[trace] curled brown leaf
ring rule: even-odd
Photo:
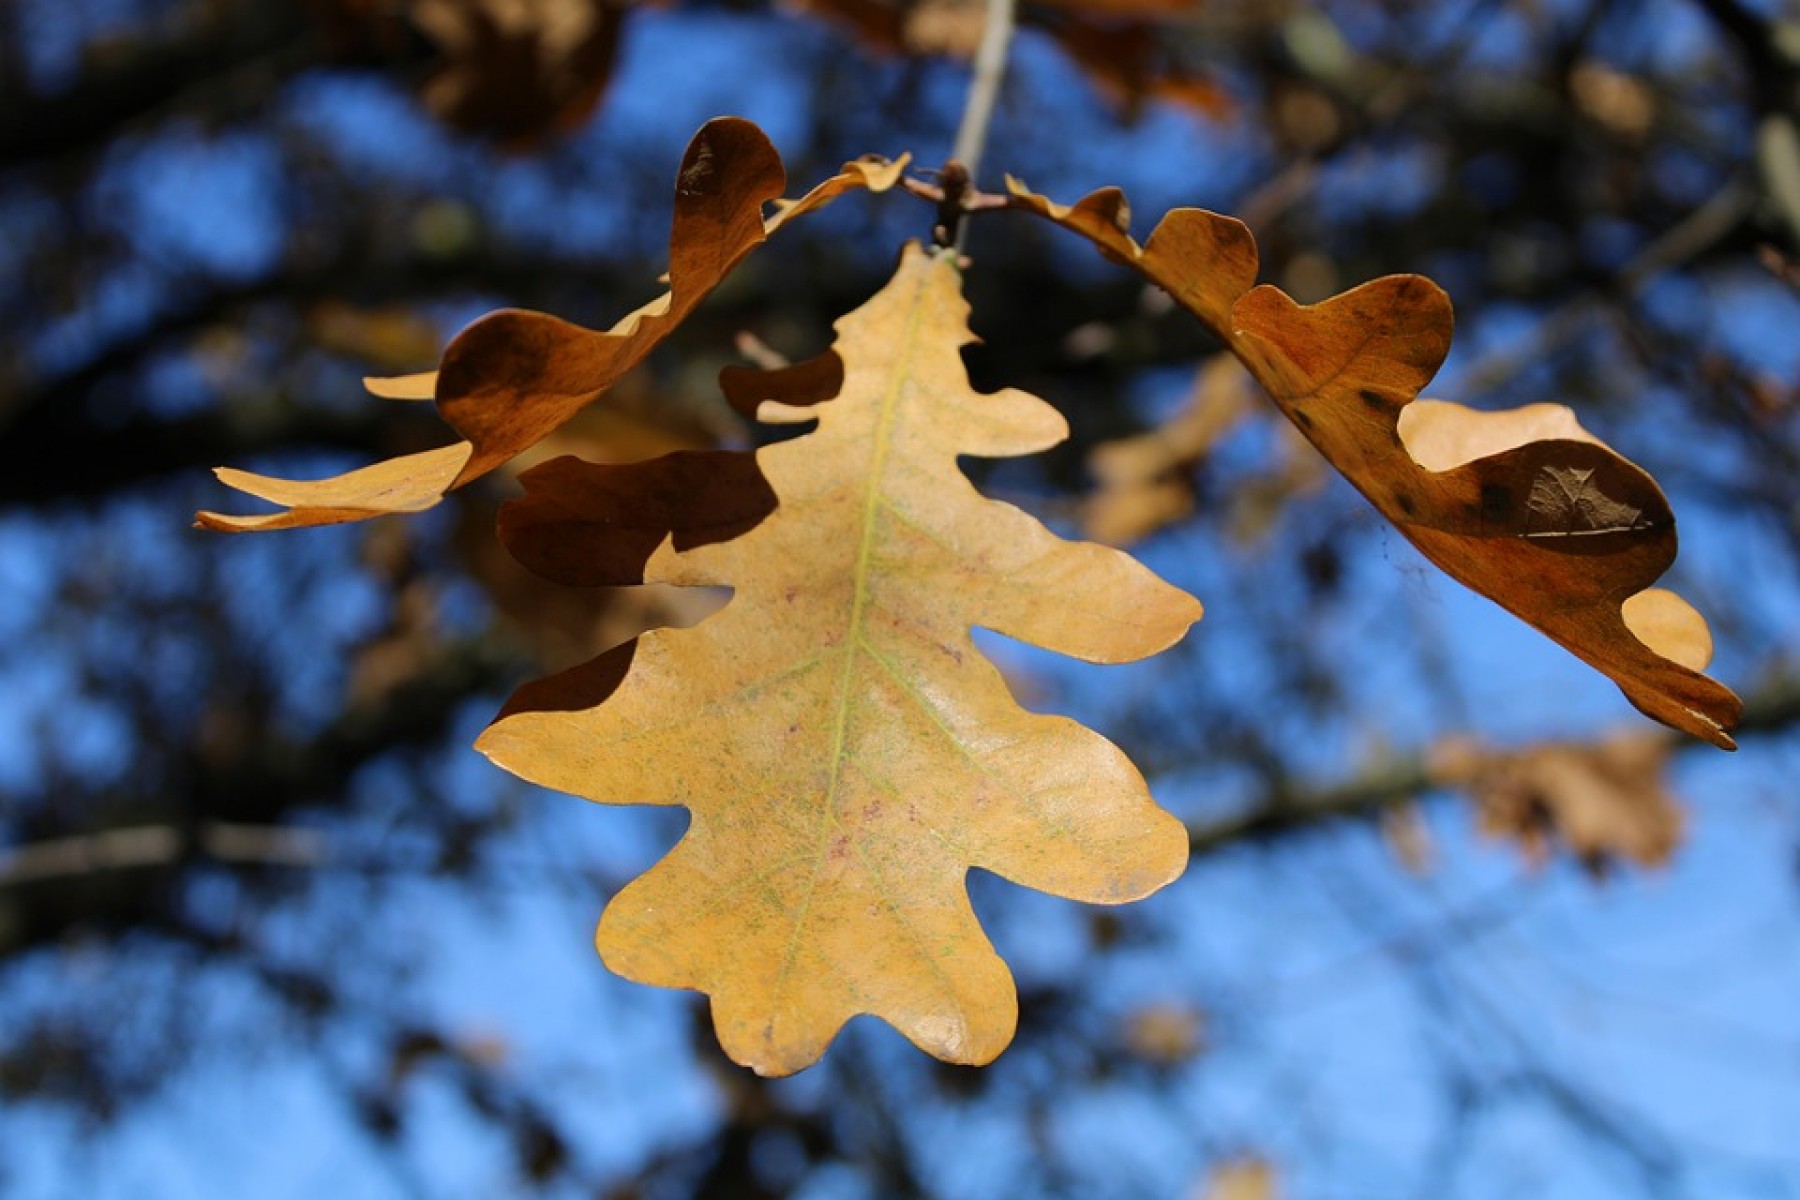
[[[1240,222],[1198,209],[1170,212],[1141,248],[1128,235],[1124,198],[1110,188],[1065,208],[1014,183],[1008,203],[1064,226],[1165,289],[1239,357],[1279,407],[1317,449],[1432,561],[1453,578],[1508,609],[1615,681],[1630,702],[1656,720],[1730,750],[1742,701],[1700,671],[1709,641],[1698,613],[1654,584],[1675,560],[1677,536],[1668,503],[1649,475],[1581,429],[1566,409],[1540,404],[1499,416],[1417,398],[1449,352],[1453,321],[1449,299],[1429,280],[1410,274],[1379,279],[1316,305],[1302,305],[1272,286],[1252,287],[1259,264],[1253,238]]]
[[[597,400],[673,331],[771,231],[851,190],[882,191],[896,183],[905,162],[860,159],[766,220],[763,208],[781,196],[786,175],[775,149],[754,123],[725,117],[704,125],[688,147],[678,177],[670,244],[669,290],[605,331],[590,330],[546,314],[510,309],[487,315],[452,340],[436,372],[367,381],[373,394],[396,399],[422,399],[429,388],[440,415],[463,440],[453,445],[316,481],[292,481],[221,468],[221,480],[245,493],[288,506],[285,512],[255,516],[202,512],[196,520],[204,528],[233,532],[322,525],[429,508],[449,491],[473,481],[532,446]]]

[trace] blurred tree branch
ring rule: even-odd
[[[270,91],[279,78],[317,62],[322,49],[304,5],[287,0],[256,0],[230,4],[230,17],[216,19],[208,29],[178,41],[142,45],[114,66],[86,73],[73,89],[44,97],[27,90],[20,79],[0,100],[0,170],[47,158],[64,158],[93,148],[170,105],[185,103],[187,98],[224,85],[241,92],[248,86],[247,107]]]
[[[218,762],[196,749],[169,771],[170,790],[160,801],[144,796],[113,817],[120,825],[15,845],[0,854],[0,958],[34,944],[53,942],[72,927],[139,920],[153,879],[190,862],[211,861],[260,867],[302,865],[318,848],[305,831],[279,824],[303,806],[337,804],[355,771],[376,758],[439,741],[467,699],[503,683],[515,664],[511,652],[487,637],[446,646],[403,684],[385,693],[377,703],[347,710],[315,739],[299,745],[274,729],[261,729]],[[160,806],[173,818],[136,824]]]
[[[1268,841],[1299,830],[1342,818],[1365,818],[1414,800],[1438,786],[1423,758],[1411,758],[1388,765],[1374,773],[1332,788],[1277,790],[1257,806],[1239,814],[1190,825],[1190,851],[1198,857],[1247,841]],[[1766,685],[1747,699],[1739,732],[1749,737],[1786,733],[1800,722],[1800,676],[1791,676]],[[1704,750],[1704,745],[1681,735],[1664,731],[1658,735],[1672,750]]]
[[[226,867],[411,871],[409,865],[345,859],[333,851],[329,838],[315,831],[272,823],[299,805],[333,793],[362,762],[397,744],[428,742],[473,684],[494,681],[502,664],[483,641],[457,648],[408,684],[400,698],[376,711],[351,711],[303,755],[277,741],[246,754],[227,782],[209,783],[203,790],[258,798],[245,808],[259,823],[219,820],[127,826],[25,843],[0,853],[0,896],[107,873],[164,869],[184,860],[207,860]],[[1246,842],[1266,842],[1339,819],[1368,817],[1440,788],[1423,758],[1410,758],[1340,785],[1323,789],[1281,788],[1242,814],[1190,824],[1190,849],[1198,857]],[[1748,736],[1785,733],[1800,722],[1800,676],[1782,679],[1751,696],[1739,732]],[[1658,735],[1672,750],[1700,749],[1699,742],[1665,731]],[[0,920],[0,954],[7,952],[6,923]],[[201,812],[225,811],[232,806],[202,806]]]

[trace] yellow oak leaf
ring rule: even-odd
[[[596,935],[605,963],[629,979],[709,993],[720,1041],[730,1057],[765,1074],[786,1074],[814,1062],[850,1016],[873,1013],[946,1062],[987,1063],[1010,1041],[1018,1016],[1012,979],[975,920],[964,881],[971,866],[1047,892],[1095,903],[1121,903],[1152,893],[1180,874],[1188,849],[1183,825],[1152,802],[1142,777],[1115,745],[1068,719],[1025,712],[970,638],[974,625],[1092,662],[1132,661],[1171,646],[1200,615],[1199,603],[1112,548],[1064,541],[1015,507],[981,497],[956,465],[958,455],[1013,456],[1045,449],[1066,437],[1067,425],[1047,404],[1022,392],[974,393],[959,354],[971,337],[955,258],[909,246],[889,286],[837,324],[838,393],[821,399],[811,366],[736,383],[738,400],[760,394],[763,419],[818,422],[810,434],[757,451],[753,459],[777,503],[741,500],[747,489],[726,485],[708,500],[699,481],[725,463],[692,455],[654,480],[619,481],[615,468],[559,460],[524,474],[527,495],[503,519],[502,534],[526,563],[573,582],[653,582],[734,587],[728,606],[689,630],[656,630],[584,666],[522,688],[476,745],[498,764],[530,781],[606,803],[687,806],[693,821],[670,855],[611,900]],[[586,538],[598,567],[570,560],[566,546]],[[621,517],[620,496],[652,497]],[[646,529],[669,535],[646,554]]]
[[[1272,285],[1253,286],[1259,262],[1253,238],[1241,222],[1196,208],[1170,212],[1141,247],[1128,233],[1128,207],[1118,189],[1104,189],[1071,206],[1058,205],[1010,180],[1010,206],[1037,214],[1089,239],[1107,256],[1138,270],[1204,323],[1238,358],[1319,452],[1442,571],[1528,622],[1617,683],[1631,704],[1665,724],[1729,750],[1742,706],[1736,694],[1700,672],[1711,657],[1705,619],[1674,593],[1650,586],[1674,563],[1677,547],[1673,513],[1649,474],[1594,438],[1560,405],[1534,405],[1510,413],[1484,414],[1451,403],[1416,399],[1449,353],[1453,322],[1450,301],[1432,281],[1412,274],[1384,277],[1315,305],[1301,305]]]

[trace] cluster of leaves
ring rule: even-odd
[[[605,92],[617,55],[625,6],[590,0],[409,0],[396,5],[369,0],[315,0],[316,17],[343,51],[366,47],[383,56],[404,57],[415,36],[430,45],[438,65],[421,84],[421,97],[429,109],[448,124],[517,146],[579,126],[595,109]]]
[[[1050,893],[1107,904],[1143,897],[1181,873],[1188,837],[1116,746],[1071,721],[1025,713],[969,638],[976,624],[1091,662],[1127,662],[1166,649],[1201,615],[1199,603],[1112,548],[1065,542],[1016,508],[981,497],[956,468],[958,455],[1005,457],[1047,449],[1067,436],[1066,422],[1042,401],[1018,391],[976,394],[959,358],[970,337],[956,252],[907,245],[891,283],[839,323],[833,350],[800,365],[726,371],[726,399],[767,424],[818,422],[813,433],[753,452],[683,453],[617,466],[557,458],[523,474],[525,495],[502,510],[500,539],[532,571],[566,585],[732,586],[734,600],[692,630],[655,630],[574,670],[521,687],[477,746],[520,777],[607,803],[684,805],[694,818],[680,845],[608,906],[597,937],[607,964],[632,979],[708,992],[725,1051],[762,1073],[784,1074],[814,1062],[849,1016],[872,1012],[945,1061],[984,1064],[1005,1048],[1017,1020],[1012,981],[976,922],[962,881],[972,865]],[[454,339],[433,374],[370,382],[378,396],[433,401],[460,441],[325,480],[299,482],[222,469],[224,482],[285,508],[261,517],[200,513],[200,524],[227,532],[314,526],[422,510],[521,453],[607,394],[771,233],[848,191],[912,190],[969,211],[1016,210],[1059,224],[1163,289],[1234,355],[1304,437],[1445,573],[1500,603],[1615,680],[1634,705],[1665,724],[1729,749],[1740,702],[1705,674],[1711,635],[1691,605],[1653,585],[1676,555],[1673,517],[1656,483],[1551,404],[1491,415],[1419,396],[1449,351],[1452,318],[1446,295],[1422,276],[1388,276],[1311,307],[1257,281],[1257,247],[1243,223],[1195,208],[1172,211],[1140,245],[1116,188],[1064,207],[1011,181],[1006,195],[951,195],[904,175],[907,160],[861,159],[792,202],[779,156],[751,123],[712,121],[690,145],[678,178],[667,292],[602,333],[529,311],[492,313]]]
[[[626,25],[635,10],[660,6],[637,0],[404,0],[399,4],[356,0],[314,0],[315,13],[343,51],[365,49],[386,57],[403,57],[415,39],[429,44],[437,66],[421,84],[421,99],[444,122],[518,148],[580,125],[600,103],[608,87]],[[1158,35],[1162,28],[1192,16],[1193,6],[1185,0],[1045,0],[1023,6],[1023,18],[1049,35],[1115,104],[1131,113],[1152,99],[1182,104],[1204,114],[1217,114],[1229,106],[1225,92],[1203,73],[1169,54]],[[985,0],[791,0],[787,8],[835,23],[878,52],[973,58],[984,20]]]

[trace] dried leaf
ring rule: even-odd
[[[1241,222],[1193,208],[1170,212],[1141,249],[1127,236],[1125,203],[1115,188],[1097,192],[1072,207],[1059,206],[1009,180],[1013,205],[1072,229],[1161,286],[1221,338],[1313,445],[1432,561],[1451,576],[1514,613],[1614,680],[1633,705],[1657,720],[1729,750],[1742,702],[1728,689],[1698,672],[1705,621],[1669,592],[1638,600],[1676,558],[1675,528],[1666,499],[1648,474],[1580,429],[1566,409],[1540,404],[1508,414],[1479,414],[1458,405],[1414,400],[1448,353],[1453,323],[1449,301],[1432,282],[1416,275],[1382,278],[1322,303],[1303,307],[1273,286],[1251,287],[1258,266],[1254,242]]]
[[[1089,458],[1089,468],[1100,484],[1083,505],[1082,522],[1086,534],[1110,545],[1126,545],[1186,517],[1193,509],[1192,471],[1248,410],[1250,380],[1237,360],[1225,354],[1209,359],[1197,373],[1191,395],[1170,419],[1146,433],[1097,445]]]
[[[540,313],[508,309],[483,317],[448,346],[439,370],[436,401],[443,418],[476,448],[458,484],[484,473],[534,443],[588,405],[650,352],[765,238],[761,207],[780,195],[786,178],[779,157],[760,130],[746,120],[720,119],[708,123],[686,153],[678,178],[670,246],[669,291],[601,333]]]
[[[1639,78],[1619,71],[1601,61],[1589,59],[1575,64],[1569,71],[1568,86],[1570,95],[1578,111],[1613,135],[1628,142],[1641,142],[1652,131],[1657,118],[1658,100],[1656,90]]]
[[[1477,803],[1483,832],[1517,839],[1536,862],[1547,858],[1552,842],[1560,839],[1593,873],[1603,873],[1614,860],[1625,859],[1647,867],[1665,864],[1680,841],[1683,828],[1682,810],[1667,787],[1666,770],[1671,748],[1664,736],[1626,732],[1592,743],[1546,743],[1511,752],[1490,751],[1461,738],[1441,744],[1431,755],[1430,766],[1434,782],[1467,790]]]
[[[646,576],[649,562],[666,541],[676,553],[744,535],[775,511],[778,500],[751,453],[690,450],[641,463],[598,465],[565,456],[527,471],[521,478],[528,491],[527,499],[504,506],[498,527],[503,543],[527,568],[554,582],[574,586],[624,586],[656,581]]]
[[[481,504],[460,507],[456,538],[460,560],[507,625],[508,638],[527,648],[545,669],[560,670],[657,627],[691,625],[716,611],[725,598],[715,590],[653,586],[608,587],[604,592],[569,588],[528,570],[495,539],[495,517]],[[573,454],[593,461],[625,464],[625,477],[644,470],[649,460],[715,447],[721,431],[709,423],[717,410],[673,404],[662,394],[636,384],[646,376],[636,372],[610,391],[608,404],[592,406],[501,469],[515,477],[559,456]],[[407,527],[401,523],[379,523],[374,528]],[[651,477],[642,486],[654,490],[658,486]]]
[[[945,1061],[986,1063],[1007,1044],[1016,1022],[1015,990],[972,913],[963,879],[973,865],[1025,885],[1101,904],[1140,898],[1175,878],[1187,857],[1183,826],[1152,803],[1141,777],[1114,745],[1069,720],[1022,711],[968,634],[974,624],[1094,662],[1130,661],[1169,646],[1199,615],[1199,604],[1112,549],[1063,542],[1015,507],[981,498],[956,466],[957,455],[1010,456],[1044,449],[1067,436],[1064,421],[1042,402],[1015,390],[984,396],[970,390],[958,349],[970,339],[954,261],[910,246],[891,285],[837,325],[842,392],[812,406],[780,403],[781,378],[764,387],[764,414],[819,421],[814,433],[758,451],[753,460],[780,503],[747,534],[684,546],[682,526],[718,528],[716,508],[680,486],[659,493],[660,515],[618,530],[619,497],[648,490],[621,486],[616,468],[552,464],[524,476],[529,495],[511,508],[502,533],[530,564],[582,582],[622,577],[736,589],[724,610],[688,631],[656,631],[579,669],[523,688],[477,745],[500,765],[532,781],[608,803],[684,804],[693,814],[687,835],[663,861],[613,899],[599,924],[598,946],[610,968],[642,982],[707,991],[726,1053],[766,1074],[790,1073],[816,1060],[848,1017],[872,1012]],[[661,524],[672,532],[640,562],[639,529]],[[575,532],[596,539],[583,557],[552,550]],[[691,464],[669,469],[697,481],[707,472]]]
[[[245,493],[285,507],[283,511],[264,515],[236,516],[202,511],[196,517],[198,526],[222,532],[245,532],[318,526],[363,520],[378,515],[423,511],[436,505],[455,481],[473,449],[468,442],[386,460],[342,475],[318,481],[293,481],[227,468],[215,470],[222,483]]]
[[[1195,1058],[1207,1048],[1207,1022],[1205,1012],[1190,1004],[1166,1001],[1146,1005],[1131,1012],[1124,1022],[1123,1041],[1127,1051],[1139,1060],[1154,1066],[1169,1068],[1178,1066]]]
[[[1140,14],[1130,13],[1131,6],[1080,6],[1051,25],[1052,35],[1084,72],[1106,100],[1119,108],[1128,121],[1136,118],[1147,101],[1159,100],[1213,119],[1228,117],[1235,107],[1228,92],[1216,82],[1178,62],[1167,50],[1164,37],[1154,22],[1161,14],[1147,9]]]
[[[1193,17],[1198,7],[1193,0],[1046,0],[1022,8],[1018,15],[1022,25],[1038,28],[1055,40],[1106,97],[1132,117],[1146,100],[1157,99],[1213,117],[1229,114],[1233,104],[1224,88],[1179,62],[1166,48],[1163,29]],[[784,0],[786,10],[835,21],[876,52],[942,56],[966,62],[974,59],[986,24],[987,0]]]
[[[1205,1200],[1276,1200],[1277,1195],[1275,1170],[1270,1164],[1259,1159],[1246,1159],[1221,1165],[1213,1169],[1201,1197]]]
[[[389,370],[402,370],[435,357],[441,336],[435,323],[414,311],[398,306],[362,309],[337,301],[325,301],[313,307],[306,317],[309,334],[315,343],[329,351],[359,358],[370,364]]]
[[[1112,260],[1137,269],[1202,321],[1229,348],[1232,344],[1232,308],[1254,284],[1260,262],[1251,232],[1239,221],[1200,209],[1176,209],[1167,214],[1141,248],[1129,235],[1129,205],[1119,188],[1100,188],[1071,206],[1060,205],[1028,190],[1019,180],[1008,178],[1007,185],[1014,207],[1040,215],[1091,240]]]
[[[427,383],[433,388],[439,413],[465,440],[455,445],[316,481],[290,481],[221,468],[220,479],[238,490],[291,507],[289,512],[243,517],[202,511],[196,518],[201,527],[229,532],[312,526],[430,508],[449,491],[480,477],[530,447],[595,401],[644,358],[774,229],[852,189],[884,190],[897,180],[905,161],[858,160],[765,223],[762,207],[779,196],[786,179],[779,157],[760,130],[748,121],[725,117],[707,123],[690,144],[679,173],[670,246],[670,290],[601,333],[544,314],[506,309],[478,320],[449,344],[437,372],[366,383],[374,394],[399,399],[419,398]]]
[[[434,400],[438,375],[436,370],[401,376],[389,377],[365,377],[363,381],[366,390],[377,397],[404,401],[427,401]]]
[[[494,522],[479,512],[469,512],[457,525],[457,542],[463,565],[493,604],[510,639],[527,650],[548,670],[560,670],[635,638],[651,628],[691,626],[716,611],[725,600],[718,589],[676,588],[662,585],[605,588],[601,590],[575,589],[553,583],[523,567],[494,537]]]
[[[1318,493],[1326,484],[1328,468],[1301,433],[1289,423],[1284,422],[1275,427],[1278,433],[1271,448],[1273,458],[1260,473],[1239,483],[1228,496],[1227,535],[1240,545],[1252,544],[1267,536],[1288,504],[1298,498]]]
[[[411,21],[444,53],[444,65],[424,84],[423,99],[434,114],[450,125],[497,139],[509,146],[526,147],[547,135],[575,128],[591,115],[604,94],[616,56],[625,8],[602,0],[410,0]]]
[[[905,15],[901,36],[907,51],[919,54],[941,54],[967,61],[975,56],[986,24],[987,0],[915,0]]]
[[[375,711],[403,687],[420,676],[444,642],[444,632],[439,621],[439,597],[436,587],[423,579],[411,579],[395,593],[389,627],[357,648],[352,659],[345,689],[344,707],[352,711]]]
[[[420,88],[425,105],[442,121],[465,131],[497,139],[510,148],[526,148],[550,135],[580,125],[602,100],[612,72],[624,22],[633,0],[308,0],[328,47],[337,55],[357,60],[384,59],[406,67],[427,47],[435,51],[435,68]]]
[[[835,351],[828,351],[810,360],[773,369],[756,369],[745,367],[728,367],[720,374],[720,384],[729,404],[745,417],[779,424],[783,410],[802,410],[836,397],[843,386],[844,367]],[[772,402],[776,407],[765,413],[761,409],[763,402]],[[795,419],[811,419],[809,414],[798,412]]]
[[[903,153],[898,159],[889,160],[880,156],[869,155],[846,163],[837,175],[828,178],[797,200],[775,200],[776,213],[765,222],[765,234],[772,234],[794,218],[814,211],[847,192],[860,189],[879,194],[892,188],[901,178],[912,156]]]

